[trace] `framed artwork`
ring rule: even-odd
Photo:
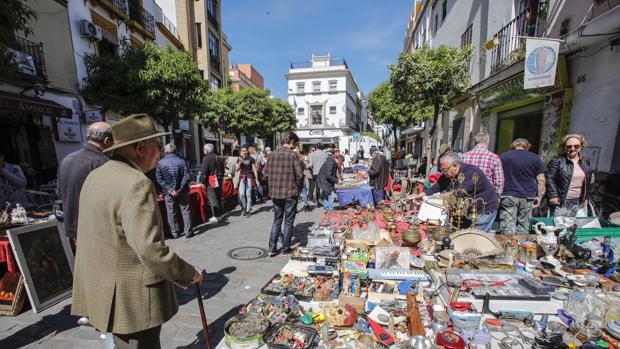
[[[68,240],[60,222],[52,221],[53,222],[40,223],[7,230],[8,236],[19,267],[24,278],[28,297],[34,312],[39,312],[71,296],[72,290],[74,257]]]
[[[14,316],[20,313],[25,299],[24,286],[24,279],[20,272],[6,272],[0,280],[0,315],[7,315]]]

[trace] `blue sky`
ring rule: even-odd
[[[290,63],[308,61],[313,53],[319,55],[330,53],[333,58],[345,58],[360,88],[366,94],[389,76],[387,65],[395,62],[402,49],[406,24],[415,0],[222,0],[223,29],[233,49],[230,55],[230,63],[235,64],[247,63],[253,65],[265,78],[265,87],[271,90],[273,95],[283,99],[287,98],[287,87],[284,75],[287,71]]]

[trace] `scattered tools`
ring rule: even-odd
[[[490,295],[488,292],[484,297],[482,309],[482,314],[490,314],[494,316],[498,319],[514,320],[521,321],[525,323],[531,323],[533,320],[534,313],[527,311],[502,310],[495,312],[490,309]]]

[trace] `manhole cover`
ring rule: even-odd
[[[241,247],[228,251],[228,257],[237,260],[254,260],[262,258],[266,256],[267,250],[262,248],[256,247]]]

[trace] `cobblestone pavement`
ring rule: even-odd
[[[171,246],[179,255],[190,263],[204,267],[207,273],[202,288],[206,313],[208,318],[211,341],[214,346],[223,338],[223,325],[239,308],[260,292],[260,288],[275,274],[280,270],[287,261],[289,257],[280,255],[273,258],[262,258],[251,261],[234,260],[227,255],[229,250],[244,246],[252,246],[267,249],[268,238],[273,216],[272,206],[270,202],[255,206],[253,215],[249,218],[241,217],[237,208],[225,215],[223,221],[216,226],[203,225],[196,228],[197,235],[188,240],[182,237],[176,240],[167,240],[167,244]],[[0,348],[104,348],[104,341],[99,332],[88,326],[77,326],[77,317],[70,315],[71,298],[37,314],[28,309],[16,317],[0,316]],[[179,312],[163,326],[161,336],[162,348],[205,348],[201,322],[194,288],[185,290],[178,288]],[[297,214],[293,244],[305,243],[305,238],[311,226],[318,221],[322,209],[315,209],[310,213],[301,212]]]

